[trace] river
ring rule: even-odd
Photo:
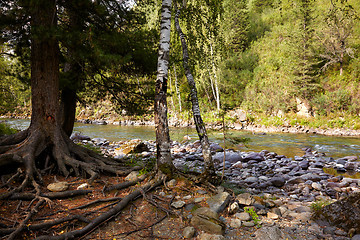
[[[301,148],[309,147],[321,153],[325,153],[328,157],[338,158],[353,155],[360,157],[360,138],[356,137],[344,137],[306,134],[277,133],[255,134],[245,131],[228,130],[225,135],[227,139],[234,139],[245,138],[249,140],[244,144],[233,144],[228,141],[226,143],[228,148],[244,151],[257,151],[266,150],[274,152],[280,155],[284,155],[290,157],[301,156],[305,153]],[[155,128],[151,126],[131,126],[101,125],[76,123],[74,131],[93,138],[104,138],[110,141],[131,140],[129,139],[155,140]],[[189,135],[193,140],[197,139],[196,129],[191,128],[170,128],[170,136],[172,140],[181,141],[185,135]],[[27,128],[29,124],[29,120],[11,119],[6,119],[7,123],[13,127],[22,130]],[[221,146],[223,143],[223,133],[216,131],[208,131],[210,141],[218,142]]]

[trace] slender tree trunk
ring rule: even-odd
[[[176,70],[175,64],[173,67],[174,71],[175,81],[175,85],[176,93],[178,97],[179,107],[179,111],[181,114],[182,110],[181,97],[180,92],[178,86],[178,82]]]
[[[212,65],[213,69],[214,79],[216,96],[217,110],[220,111],[220,100],[218,82],[216,71],[216,68],[213,55],[213,48],[211,42],[210,43],[210,49]],[[209,41],[211,40],[210,38]]]
[[[172,89],[172,84],[171,77],[170,68],[169,70],[169,74],[168,72],[169,80],[169,84],[170,90],[169,88],[171,95],[170,100],[171,98],[171,104],[173,111],[176,117],[177,113],[176,115],[176,110],[174,102],[173,94]]]
[[[157,157],[157,170],[169,176],[172,175],[174,167],[172,161],[170,149],[171,147],[168,124],[167,113],[167,89],[168,71],[170,47],[171,14],[171,10],[172,0],[163,0],[161,14],[160,35],[160,39],[158,55],[157,76],[156,83],[155,104],[154,108],[155,112],[156,139]]]
[[[185,74],[187,78],[191,93],[192,110],[197,132],[201,143],[203,156],[205,165],[205,170],[203,174],[206,178],[213,176],[215,174],[215,170],[210,149],[210,145],[206,131],[205,124],[204,124],[201,116],[197,93],[196,85],[192,74],[189,67],[188,62],[189,58],[185,36],[182,31],[180,26],[179,21],[180,10],[177,10],[175,17],[175,25],[179,36],[181,41],[183,52],[183,63]]]

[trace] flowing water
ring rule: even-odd
[[[244,143],[236,144],[226,141],[227,148],[231,148],[243,151],[257,151],[266,150],[289,157],[300,156],[304,154],[303,148],[310,147],[318,152],[323,153],[330,157],[336,158],[353,155],[360,157],[360,138],[354,137],[344,137],[302,134],[278,133],[256,134],[246,131],[242,131],[228,130],[225,135],[228,140],[241,139],[246,139]],[[155,128],[151,126],[131,126],[101,125],[76,123],[74,131],[93,138],[104,138],[110,141],[131,140],[129,139],[155,140]],[[172,140],[182,141],[185,135],[190,136],[193,140],[197,139],[196,129],[191,128],[170,128],[170,136]],[[8,119],[7,123],[13,127],[21,130],[27,128],[30,120]],[[209,139],[218,143],[223,146],[223,133],[216,131],[208,131]]]

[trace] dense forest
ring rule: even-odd
[[[299,104],[305,105],[307,117],[345,119],[353,123],[345,126],[356,129],[360,127],[357,123],[360,112],[359,76],[360,72],[359,57],[360,31],[359,18],[360,4],[354,0],[343,1],[329,0],[325,1],[309,0],[224,0],[222,1],[183,1],[181,11],[180,22],[187,40],[189,56],[189,65],[198,85],[198,92],[202,111],[208,113],[240,108],[252,113],[280,118],[286,115],[294,118],[295,113],[299,111]],[[70,33],[71,25],[68,18],[60,19],[59,25],[62,29],[57,33],[62,42],[61,85],[65,86],[75,78],[75,74],[69,74],[66,60],[72,58],[82,70],[81,80],[76,85],[77,98],[83,107],[99,99],[110,99],[113,104],[110,109],[124,114],[135,115],[153,112],[154,86],[155,82],[157,41],[159,32],[159,1],[141,1],[137,5],[131,4],[122,16],[121,24],[116,18],[120,16],[115,14],[113,23],[101,23],[99,19],[93,19]],[[1,72],[0,113],[4,114],[30,105],[29,77],[29,43],[19,30],[17,40],[4,34],[1,46]],[[170,115],[185,114],[189,109],[189,91],[182,63],[181,42],[173,25],[171,37],[168,98]],[[73,45],[74,53],[68,53],[65,47],[70,41]],[[27,29],[22,29],[25,37]]]

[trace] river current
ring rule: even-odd
[[[312,134],[271,133],[264,134],[254,133],[247,131],[229,130],[225,132],[226,144],[226,148],[231,148],[247,152],[252,151],[258,152],[262,150],[266,150],[289,157],[300,156],[304,154],[303,148],[311,147],[315,151],[322,153],[329,157],[337,158],[354,155],[360,157],[360,138],[356,137],[350,137],[328,136]],[[76,123],[73,131],[94,138],[104,138],[110,141],[115,141],[136,139],[149,140],[155,140],[155,128],[152,126],[132,126],[102,125]],[[190,136],[192,140],[198,139],[195,128],[170,128],[170,138],[175,141],[182,141],[185,135]],[[28,128],[30,120],[10,119],[6,119],[7,123],[12,127],[22,130]],[[210,141],[218,142],[223,147],[223,133],[218,131],[208,131]],[[234,143],[233,139],[246,139],[244,143]]]

